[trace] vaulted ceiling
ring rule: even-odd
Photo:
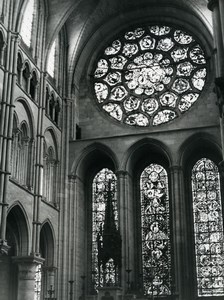
[[[207,7],[207,0],[112,0],[48,0],[48,10],[47,39],[46,47],[49,48],[55,37],[63,26],[65,25],[67,33],[68,53],[68,69],[70,74],[70,80],[74,80],[74,69],[79,75],[75,76],[75,80],[79,80],[77,76],[79,77],[84,64],[88,63],[96,50],[102,42],[107,42],[121,30],[131,24],[138,24],[143,22],[164,21],[171,23],[181,23],[186,25],[192,33],[200,34],[196,31],[200,28],[205,27],[207,31],[200,31],[203,37],[202,40],[207,38],[208,33],[212,36],[212,18],[211,13]]]

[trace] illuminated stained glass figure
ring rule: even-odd
[[[161,166],[157,164],[151,164],[145,168],[141,175],[140,180],[141,208],[141,222],[142,244],[142,259],[143,283],[144,293],[151,296],[158,295],[164,296],[171,294],[171,255],[169,215],[168,179],[166,170]]]
[[[205,85],[207,71],[205,55],[201,47],[191,35],[181,30],[166,26],[153,25],[137,28],[131,31],[125,32],[122,37],[113,41],[104,51],[101,57],[98,61],[94,73],[94,90],[98,105],[111,117],[116,120],[125,124],[142,127],[151,126],[156,126],[173,120],[188,110],[195,102],[198,98]]]
[[[220,189],[220,179],[218,169],[214,162],[206,158],[201,158],[194,166],[192,172],[193,213],[195,249],[196,261],[197,287],[198,296],[224,296],[224,245],[223,222],[222,207]]]
[[[92,215],[93,219],[92,226],[92,257],[94,290],[95,288],[105,286],[119,286],[121,262],[121,239],[118,227],[118,219],[116,183],[116,176],[111,170],[104,168],[95,177],[93,181],[93,192]]]

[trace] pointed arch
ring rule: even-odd
[[[21,84],[22,74],[23,66],[24,58],[23,60],[23,55],[21,51],[18,51],[17,58],[17,80],[18,84],[22,85]]]
[[[44,137],[44,143],[43,164],[43,199],[50,203],[51,203],[56,206],[57,200],[57,192],[58,188],[56,183],[57,179],[59,161],[58,158],[58,145],[55,132],[54,133],[54,129],[50,127],[45,130]]]
[[[110,148],[105,145],[101,143],[94,143],[92,144],[87,146],[82,152],[77,161],[74,161],[72,165],[71,172],[72,174],[76,174],[77,175],[81,178],[85,178],[85,174],[87,173],[91,174],[92,170],[96,171],[101,169],[103,167],[107,167],[113,171],[116,172],[118,169],[118,159],[116,155]]]
[[[31,72],[30,74],[31,67],[29,62],[27,61],[24,62],[24,67],[22,73],[22,86],[27,93],[29,92],[30,76]]]
[[[141,164],[146,166],[151,159],[155,162],[162,163],[167,167],[171,165],[172,163],[172,158],[167,146],[163,143],[157,140],[153,139],[146,138],[140,140],[131,146],[127,151],[127,152],[124,157],[122,163],[122,169],[127,171],[131,173],[140,167],[140,163]],[[138,166],[136,169],[136,165],[138,165]]]
[[[35,100],[36,100],[37,96],[37,95],[38,79],[36,70],[33,70],[31,74],[30,84],[29,93],[32,99]]]
[[[10,236],[13,232],[13,234],[17,243],[16,245],[11,245],[12,247],[12,252],[14,247],[15,250],[14,255],[19,256],[27,256],[29,253],[29,241],[30,231],[28,223],[28,217],[22,205],[19,201],[17,201],[9,208],[7,216],[7,225],[6,234],[10,240]]]
[[[51,267],[54,266],[55,254],[55,235],[53,227],[49,219],[47,219],[42,223],[40,233],[40,249],[41,255],[45,260],[45,266]]]

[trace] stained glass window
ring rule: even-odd
[[[143,283],[144,293],[150,295],[150,296],[159,295],[163,296],[171,294],[171,255],[169,215],[168,179],[166,170],[161,166],[157,164],[151,164],[145,168],[141,175],[140,180],[141,206],[141,215],[142,255]]]
[[[224,295],[224,246],[223,223],[222,207],[220,189],[220,179],[217,166],[210,160],[206,158],[202,158],[194,166],[192,172],[193,213],[194,223],[194,232],[195,248],[196,262],[197,286],[198,296],[219,296]]]
[[[40,300],[41,292],[41,278],[42,280],[41,271],[41,266],[40,264],[36,266],[35,279],[35,286],[34,290],[35,288],[34,292],[35,292],[34,296],[34,300]]]
[[[105,226],[106,214],[109,202],[110,200],[111,208],[111,212],[112,218],[111,222],[114,227],[115,231],[118,229],[118,217],[117,198],[116,175],[110,170],[105,168],[98,172],[94,178],[92,186],[92,252],[92,269],[94,290],[98,287],[107,286],[112,286],[117,284],[118,280],[118,269],[116,265],[116,261],[112,257],[108,257],[108,260],[103,261],[103,258],[101,261],[101,255],[100,251],[103,250]]]
[[[25,44],[29,47],[31,46],[31,42],[32,28],[33,23],[34,7],[34,0],[29,0],[25,10],[21,27],[21,36]]]
[[[97,63],[94,73],[94,88],[97,104],[111,117],[125,124],[142,127],[151,126],[156,126],[170,121],[176,118],[188,110],[198,98],[204,87],[207,73],[205,55],[201,47],[191,35],[181,30],[166,26],[153,25],[155,26],[140,27],[130,31],[125,32],[121,37],[114,40],[104,51]]]

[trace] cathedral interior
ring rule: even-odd
[[[196,300],[224,300],[224,127],[224,0],[0,0],[0,300],[129,300],[133,299]]]

